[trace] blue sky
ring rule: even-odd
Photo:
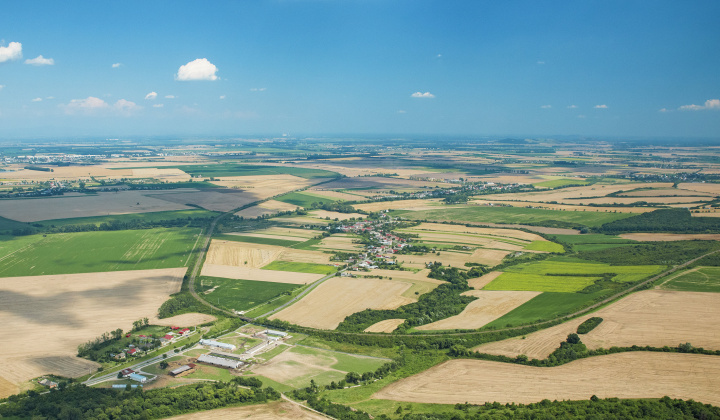
[[[6,1],[0,9],[0,139],[23,137],[121,136],[273,135],[354,134],[420,134],[649,136],[720,137],[720,1],[547,1],[297,0],[249,1],[211,2],[184,1],[102,2]]]

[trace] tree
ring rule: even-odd
[[[361,377],[358,373],[354,372],[351,372],[347,373],[345,378],[346,382],[351,383],[357,384],[360,381]]]
[[[567,340],[566,341],[571,344],[576,344],[580,343],[580,339],[578,334],[574,333],[572,333],[567,336]]]
[[[169,366],[167,362],[163,361],[159,364],[160,369],[164,369],[163,370],[168,368],[168,366]]]

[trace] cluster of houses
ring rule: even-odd
[[[148,349],[151,349],[157,347],[156,338],[149,335],[137,334],[138,344],[130,344],[122,351],[116,354],[110,354],[110,357],[116,360],[123,360],[130,356],[136,356]],[[192,331],[188,328],[182,328],[173,326],[170,331],[158,340],[160,346],[165,346],[181,338],[188,336]],[[131,338],[133,334],[127,333],[124,338]]]
[[[130,379],[134,381],[139,383],[144,384],[155,379],[156,376],[149,378],[129,368],[126,368],[121,371],[118,377]]]
[[[409,245],[406,239],[398,236],[390,232],[383,232],[383,227],[396,221],[385,214],[381,214],[380,220],[368,220],[358,221],[352,224],[347,225],[343,224],[335,229],[345,232],[349,232],[362,235],[367,233],[376,245],[367,245],[366,252],[360,253],[357,258],[352,257],[345,261],[350,267],[350,269],[356,271],[364,269],[371,269],[378,268],[378,263],[391,264],[397,263],[392,257],[394,254]]]

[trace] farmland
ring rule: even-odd
[[[545,368],[475,360],[453,360],[434,367],[424,372],[397,382],[376,393],[372,398],[415,402],[451,404],[469,402],[473,404],[483,404],[487,402],[513,403],[529,403],[543,400],[588,399],[593,395],[603,398],[611,397],[628,398],[660,398],[666,395],[672,398],[692,399],[710,404],[720,404],[716,390],[720,383],[720,358],[702,355],[631,352],[602,356],[579,360],[557,367]],[[478,377],[483,377],[484,386],[477,386]]]
[[[292,167],[276,166],[254,165],[245,165],[230,163],[221,163],[210,165],[196,165],[178,166],[177,168],[193,176],[216,177],[249,176],[280,175],[286,174],[309,179],[318,178],[333,178],[338,176],[338,174],[330,171]]]
[[[205,299],[221,307],[240,311],[250,309],[271,299],[285,292],[289,292],[297,286],[293,284],[289,284],[276,282],[269,282],[231,279],[212,277],[200,277]]]
[[[276,200],[282,202],[290,204],[296,206],[309,208],[314,203],[325,204],[334,202],[334,200],[329,198],[323,197],[317,194],[313,194],[302,192],[292,192],[276,198]]]
[[[720,292],[720,268],[716,267],[701,267],[697,269],[688,271],[672,278],[667,281],[662,283],[661,287],[668,290],[704,292]]]
[[[294,420],[325,420],[324,416],[302,409],[298,405],[285,401],[254,405],[233,407],[198,412],[172,417],[168,419],[177,420],[233,420],[240,419],[273,420],[283,419]]]
[[[185,229],[159,229],[120,231],[70,233],[43,235],[35,235],[3,240],[0,244],[0,249],[4,256],[0,260],[0,277],[38,275],[84,273],[107,271],[156,269],[186,266],[200,229]]]

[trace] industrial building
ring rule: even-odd
[[[244,363],[238,360],[233,360],[204,354],[199,356],[197,360],[199,362],[205,363],[216,366],[232,369],[236,369]]]
[[[192,363],[191,363],[184,365],[177,368],[169,372],[170,376],[177,377],[182,376],[190,373],[194,371],[196,365]]]
[[[198,342],[202,345],[204,345],[219,348],[226,350],[234,351],[236,348],[236,346],[232,344],[222,343],[214,340],[210,340],[202,339]]]

